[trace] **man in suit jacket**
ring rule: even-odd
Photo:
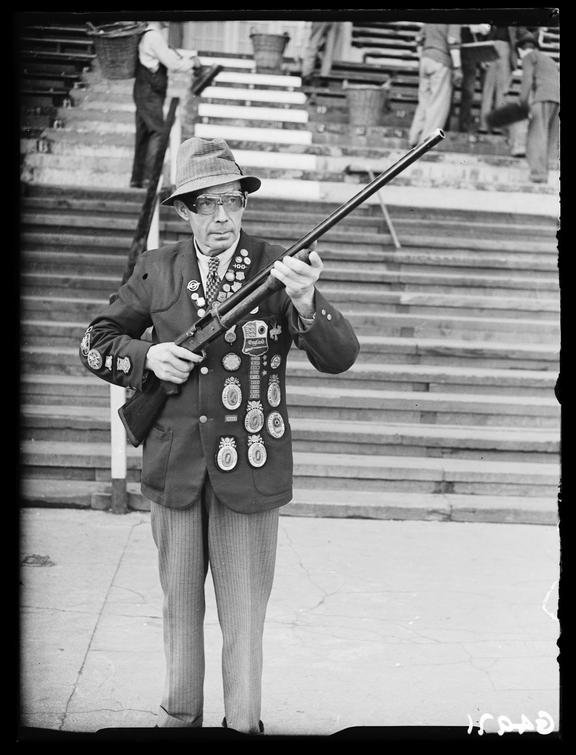
[[[359,343],[348,321],[315,287],[323,267],[318,253],[312,250],[308,263],[290,257],[275,262],[271,274],[283,285],[245,318],[208,346],[204,357],[173,343],[215,301],[223,301],[281,254],[283,249],[246,234],[240,226],[248,195],[261,187],[259,178],[243,174],[224,139],[191,138],[182,143],[178,152],[176,190],[165,200],[192,229],[192,238],[141,254],[130,279],[119,289],[118,297],[89,324],[79,350],[86,368],[111,383],[142,389],[148,373],[181,386],[178,395],[171,396],[143,446],[142,491],[150,499],[153,536],[158,547],[160,579],[164,594],[164,635],[167,672],[159,719],[159,726],[202,726],[204,662],[203,630],[205,577],[210,564],[223,640],[224,725],[246,733],[262,732],[261,707],[262,638],[266,608],[273,581],[279,508],[292,499],[292,451],[285,390],[286,358],[293,341],[320,372],[339,373],[351,367],[359,352]],[[140,337],[152,325],[152,343]]]
[[[529,31],[525,31],[518,37],[518,47],[522,62],[522,79],[520,95],[520,101],[529,105],[530,110],[527,136],[526,155],[530,170],[530,181],[537,183],[547,183],[550,164],[557,168],[559,141],[560,86],[559,69],[553,58],[540,50],[536,36]]]

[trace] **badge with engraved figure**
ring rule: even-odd
[[[282,359],[281,355],[277,354],[273,355],[270,361],[270,365],[271,369],[276,370],[280,366]]]
[[[100,353],[97,349],[91,349],[87,355],[87,361],[90,368],[94,370],[99,370],[102,366],[103,362],[102,357]]]
[[[260,435],[252,435],[248,437],[248,460],[251,465],[256,468],[262,467],[266,463],[267,457],[266,449]]]
[[[86,357],[90,351],[91,337],[92,326],[89,326],[86,331],[82,339],[80,349],[82,355]]]
[[[275,408],[278,407],[281,401],[281,393],[279,377],[276,375],[271,375],[268,386],[267,393],[267,398],[269,405]]]
[[[216,455],[216,464],[221,471],[227,472],[232,470],[236,467],[238,460],[238,453],[236,447],[236,441],[234,437],[221,437]]]
[[[247,432],[256,433],[260,431],[264,425],[264,417],[263,406],[260,401],[248,401],[246,414],[244,420],[244,425]]]
[[[222,394],[222,402],[225,408],[231,411],[233,411],[239,408],[242,402],[242,393],[239,379],[232,376],[227,378],[226,378]]]
[[[270,435],[274,438],[280,438],[284,435],[285,431],[285,424],[283,418],[279,412],[273,412],[268,415],[267,422],[267,428]]]

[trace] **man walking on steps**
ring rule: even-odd
[[[351,367],[359,352],[359,343],[348,321],[315,287],[324,266],[317,252],[311,251],[308,263],[289,257],[276,261],[271,274],[284,285],[245,318],[208,346],[204,358],[174,343],[175,338],[206,313],[213,301],[223,301],[283,253],[282,248],[245,233],[241,224],[248,196],[261,186],[258,177],[243,174],[225,140],[192,138],[180,144],[175,191],[165,200],[192,229],[191,238],[141,254],[130,279],[119,289],[118,298],[91,321],[80,346],[81,360],[91,372],[112,383],[141,389],[150,373],[180,386],[179,394],[169,398],[143,449],[142,493],[150,499],[153,536],[158,549],[160,579],[164,595],[163,609],[166,676],[159,717],[161,727],[200,727],[203,720],[205,578],[210,567],[223,639],[222,662],[225,726],[246,733],[262,733],[261,708],[262,643],[265,615],[274,575],[279,508],[292,500],[293,470],[291,432],[287,412],[285,382],[286,360],[292,343],[306,352],[309,361],[320,372],[339,373]],[[152,325],[152,344],[140,337]]]

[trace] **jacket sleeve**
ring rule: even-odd
[[[360,347],[358,340],[351,325],[338,309],[328,302],[326,298],[316,288],[314,296],[314,313],[312,322],[308,324],[302,321],[296,309],[292,304],[290,300],[286,295],[286,316],[295,345],[306,353],[311,364],[320,372],[335,374],[343,372],[350,368],[356,360],[359,353]]]
[[[88,326],[80,344],[79,353],[81,361],[90,372],[111,383],[141,390],[145,376],[145,362],[147,352],[151,345],[150,341],[141,339],[142,334],[152,323],[150,316],[150,292],[146,282],[147,276],[145,259],[141,258],[138,262],[130,279],[119,289],[116,299],[99,313]]]

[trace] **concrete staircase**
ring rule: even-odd
[[[558,479],[559,409],[553,391],[558,367],[559,332],[554,178],[546,188],[526,184],[526,168],[504,155],[471,155],[468,143],[452,137],[453,148],[432,153],[383,190],[403,248],[395,250],[374,197],[321,239],[320,248],[326,267],[320,288],[347,314],[359,334],[363,351],[357,365],[342,376],[318,375],[297,350],[290,357],[289,398],[295,444],[296,498],[285,514],[541,522],[555,522]],[[132,151],[133,121],[129,82],[108,82],[84,73],[85,95],[77,105],[59,112],[60,128],[43,131],[47,149],[41,152],[23,140],[25,195],[22,207],[22,433],[23,500],[28,505],[108,506],[109,502],[108,386],[82,369],[76,351],[87,322],[118,285],[143,194],[127,188]],[[367,161],[377,172],[405,153],[404,133],[384,127],[353,144],[345,126],[326,139],[310,120],[310,105],[295,76],[265,76],[254,72],[252,59],[222,58],[228,66],[198,102],[195,134],[227,138],[240,164],[264,178],[262,192],[247,206],[246,230],[287,246],[358,190],[363,177],[345,171],[348,164]],[[169,208],[162,209],[160,230],[163,243],[182,238],[188,231]],[[128,463],[132,507],[146,508],[138,492],[140,450],[130,449]]]

